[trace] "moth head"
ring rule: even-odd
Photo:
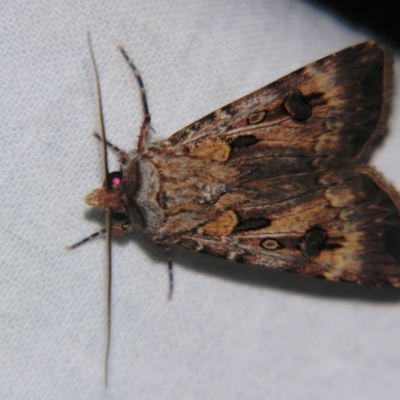
[[[93,190],[92,192],[85,196],[84,200],[87,205],[94,206],[106,211],[112,211],[115,215],[114,219],[117,219],[118,214],[125,214],[125,207],[123,186],[123,176],[121,172],[117,171],[110,173],[107,177],[109,184],[104,183],[103,187]]]

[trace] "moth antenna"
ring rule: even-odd
[[[107,389],[108,383],[109,356],[110,355],[111,329],[111,309],[112,287],[112,246],[111,248],[112,240],[111,242],[112,234],[112,223],[113,215],[112,211],[108,211],[106,215],[106,247],[107,269],[107,276],[106,280],[107,284],[107,329],[106,342],[105,365],[104,364],[105,372],[104,370],[105,378],[105,386]]]
[[[66,250],[71,250],[76,248],[97,237],[105,233],[106,231],[107,230],[103,228],[99,230],[90,235],[76,243],[70,246],[67,246]]]
[[[103,111],[102,98],[98,70],[94,56],[90,37],[90,33],[88,30],[87,36],[89,51],[92,63],[95,77],[97,96],[98,109],[100,124],[100,136],[102,140],[102,145],[103,153],[102,151],[103,161],[103,170],[105,179],[106,187],[107,189],[111,189],[111,183],[108,178],[109,174],[107,154],[107,143],[105,131]]]
[[[112,232],[112,218],[113,214],[111,210],[106,213],[106,247],[107,269],[107,299],[106,304],[107,326],[106,346],[105,363],[105,386],[107,389],[108,381],[108,366],[111,335],[111,298],[112,276],[112,250],[111,246]],[[109,177],[108,161],[107,156],[107,143],[105,131],[102,100],[99,76],[91,42],[90,32],[88,30],[87,37],[89,51],[93,67],[95,77],[98,105],[98,109],[100,124],[100,134],[102,145],[103,164],[104,180],[106,189],[111,189],[112,187]]]
[[[128,55],[122,45],[118,45],[118,48],[127,62],[129,66],[132,70],[138,84],[141,96],[141,100],[143,112],[143,119],[140,131],[138,142],[138,151],[142,151],[147,140],[149,132],[151,128],[151,116],[149,110],[147,96],[145,87],[140,73],[133,61]]]

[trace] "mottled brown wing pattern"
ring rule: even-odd
[[[190,249],[232,260],[266,268],[287,271],[334,280],[400,286],[400,239],[399,196],[373,168],[364,165],[373,146],[383,135],[389,107],[392,75],[392,59],[386,48],[372,41],[349,48],[311,64],[203,118],[164,141],[150,145],[143,156],[143,165],[150,163],[160,176],[154,203],[146,208],[155,210],[145,229],[152,240],[162,243],[177,243]]]
[[[266,268],[291,272],[333,280],[349,281],[364,284],[391,285],[398,286],[400,282],[400,223],[397,196],[390,187],[382,183],[373,168],[363,168],[318,172],[245,183],[237,196],[226,194],[232,201],[211,221],[206,222],[194,230],[175,237],[175,242],[190,249],[232,260]],[[217,208],[223,203],[225,197],[221,195]]]
[[[214,112],[176,133],[166,141],[165,145],[174,147],[178,153],[185,150],[190,152],[194,148],[210,147],[210,137],[215,141],[214,147],[226,142],[230,149],[229,161],[233,163],[246,162],[251,158],[258,167],[257,159],[263,167],[269,169],[271,176],[276,176],[288,173],[305,172],[328,167],[340,166],[347,162],[354,162],[356,158],[367,158],[374,142],[383,135],[389,109],[392,86],[392,58],[388,49],[374,42],[367,42],[344,50],[308,65]]]

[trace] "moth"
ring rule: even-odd
[[[144,115],[136,149],[128,153],[113,146],[119,153],[120,171],[108,173],[106,150],[107,143],[103,127],[101,136],[104,152],[105,176],[104,185],[85,196],[86,204],[106,210],[107,227],[94,235],[108,231],[108,262],[111,270],[111,233],[122,234],[138,226],[151,241],[167,249],[169,244],[178,244],[191,250],[254,266],[336,281],[343,281],[361,284],[400,286],[400,197],[394,188],[367,162],[373,149],[384,137],[392,93],[393,58],[388,47],[371,41],[350,47],[312,63],[260,89],[213,112],[177,132],[167,139],[154,142],[150,140],[151,123],[144,86],[139,72],[122,47],[121,51],[134,73],[140,88]],[[171,287],[172,291],[172,266],[169,258]],[[102,122],[101,101],[100,97],[99,110]]]

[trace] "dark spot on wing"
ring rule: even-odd
[[[306,234],[301,238],[300,245],[300,249],[302,253],[305,257],[310,258],[317,257],[320,253],[323,248],[326,241],[328,237],[326,231],[318,227],[314,227],[306,232]]]
[[[253,145],[260,141],[256,136],[252,135],[242,135],[244,136],[239,136],[237,137],[229,143],[230,147],[233,149],[237,148],[248,147]]]
[[[269,219],[263,218],[258,218],[256,219],[239,220],[238,224],[235,227],[233,233],[248,231],[257,230],[270,226],[271,222]]]
[[[296,120],[303,121],[309,118],[311,114],[312,109],[307,100],[299,90],[294,90],[288,94],[283,104],[285,110],[292,118]]]

